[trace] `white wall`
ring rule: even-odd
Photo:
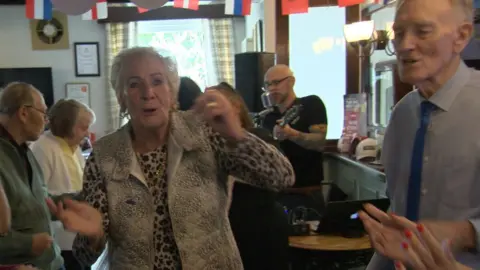
[[[242,41],[245,39],[246,35],[246,19],[243,17],[239,18],[235,18],[233,19],[233,23],[234,41],[235,53],[240,53],[242,50]]]
[[[246,16],[245,17],[245,31],[246,37],[251,38],[252,38],[253,34],[253,30],[256,23],[260,20],[264,20],[264,6],[263,2],[259,3],[253,2],[251,5],[251,11],[250,15]]]
[[[94,21],[82,21],[79,16],[69,16],[68,23],[70,48],[67,50],[33,51],[31,48],[31,41],[29,20],[25,18],[25,11],[23,6],[1,6],[0,11],[0,68],[29,67],[51,67],[52,71],[54,92],[54,97],[55,101],[65,97],[65,84],[73,82],[86,82],[90,84],[90,105],[96,114],[97,121],[92,127],[92,132],[96,133],[97,138],[105,134],[107,118],[106,97],[106,81],[105,76],[106,68],[105,49],[106,37],[104,25],[99,24]],[[100,46],[100,51],[101,77],[95,77],[75,78],[74,61],[73,42],[99,42]]]

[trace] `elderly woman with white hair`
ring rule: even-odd
[[[179,81],[177,72],[171,61],[150,48],[132,48],[123,51],[114,59],[111,72],[111,81],[123,114],[128,114],[131,121],[117,131],[98,140],[86,164],[83,193],[85,202],[65,201],[56,205],[49,200],[49,208],[63,223],[67,229],[78,232],[73,249],[77,258],[86,265],[92,265],[107,246],[104,266],[115,270],[148,269],[207,269],[238,270],[243,268],[240,256],[233,237],[228,219],[229,188],[227,175],[234,175],[246,183],[263,188],[281,189],[294,184],[294,174],[291,164],[279,151],[243,129],[234,109],[228,100],[215,89],[209,89],[197,99],[193,111],[175,111]]]

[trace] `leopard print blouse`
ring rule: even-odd
[[[137,154],[137,158],[148,185],[150,193],[154,199],[154,205],[156,209],[154,220],[154,246],[156,250],[154,260],[154,269],[169,270],[176,270],[181,269],[180,259],[177,246],[173,235],[172,226],[168,210],[167,193],[167,148],[166,145],[153,151],[143,154]]]

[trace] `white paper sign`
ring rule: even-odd
[[[90,107],[90,93],[89,84],[87,83],[69,83],[71,84],[66,84],[66,97],[69,99],[73,99],[86,105]]]

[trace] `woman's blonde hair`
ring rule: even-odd
[[[73,99],[62,99],[57,102],[49,109],[48,116],[49,122],[48,127],[51,131],[53,135],[63,138],[67,138],[73,135],[73,130],[82,112],[86,112],[91,115],[92,119],[91,125],[95,122],[95,113],[86,105]]]
[[[242,127],[247,130],[253,128],[254,124],[251,117],[250,117],[248,108],[242,96],[229,84],[225,82],[221,82],[219,85],[211,87],[211,89],[216,89],[222,93],[234,106],[238,107],[239,111],[239,116]]]
[[[172,95],[172,101],[175,103],[177,99],[178,95],[180,81],[176,64],[171,58],[163,56],[153,48],[149,47],[135,47],[126,49],[117,54],[113,60],[110,73],[110,82],[111,86],[115,91],[120,107],[120,111],[121,115],[128,114],[125,99],[125,79],[123,76],[123,68],[133,59],[143,57],[156,57],[162,61],[166,68],[166,72],[165,76]]]

